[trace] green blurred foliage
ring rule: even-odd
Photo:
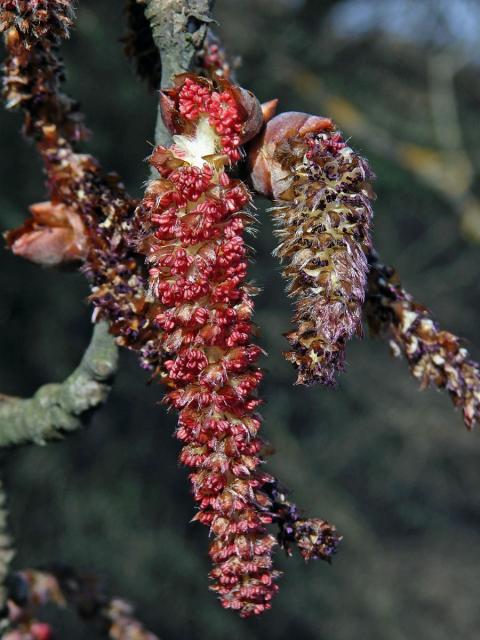
[[[97,571],[107,579],[112,592],[136,601],[141,618],[164,639],[241,640],[267,638],[402,640],[471,640],[479,635],[480,615],[477,599],[480,577],[479,437],[466,432],[445,395],[431,391],[419,392],[404,363],[392,360],[384,343],[367,339],[355,341],[348,350],[348,369],[335,390],[293,387],[294,373],[281,356],[291,312],[278,266],[270,254],[274,246],[266,202],[258,202],[260,223],[252,275],[261,286],[256,319],[261,328],[260,342],[269,354],[263,387],[265,432],[277,451],[271,464],[307,513],[333,520],[345,537],[341,551],[332,566],[278,558],[284,577],[272,611],[260,619],[244,621],[221,609],[208,589],[207,532],[202,526],[188,523],[194,512],[185,471],[176,462],[178,446],[171,436],[176,420],[158,405],[163,389],[149,382],[131,354],[123,354],[121,370],[108,405],[94,417],[91,428],[58,444],[8,452],[5,459],[12,528],[18,552],[15,567],[34,566],[53,560]],[[243,56],[238,78],[263,100],[279,96],[282,110],[320,111],[323,97],[293,81],[288,70],[294,64],[321,80],[321,86],[351,102],[377,127],[403,141],[427,146],[433,144],[425,61],[436,45],[378,33],[348,38],[329,19],[329,10],[340,2],[269,0],[218,0],[216,15],[221,33],[230,50]],[[352,138],[352,144],[368,157],[378,177],[374,237],[383,258],[396,264],[407,287],[434,311],[444,326],[468,338],[473,355],[480,358],[480,289],[478,275],[480,248],[465,242],[450,204],[368,142]],[[153,133],[156,99],[133,76],[118,41],[124,26],[119,2],[84,0],[79,10],[78,27],[64,50],[70,92],[80,99],[94,135],[88,146],[108,168],[119,170],[131,192],[140,195]],[[42,270],[3,251],[0,255],[0,388],[3,393],[28,395],[46,381],[61,380],[75,366],[90,337],[90,312],[84,301],[88,288],[80,275]],[[2,230],[20,223],[30,203],[45,198],[40,166],[32,146],[19,139],[20,115],[0,113],[0,205]],[[473,61],[458,75],[457,94],[467,148],[478,162],[480,81]],[[68,614],[60,616],[66,638],[76,640],[92,636]]]

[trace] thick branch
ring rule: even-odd
[[[169,86],[173,76],[190,70],[197,52],[201,48],[207,32],[208,26],[212,21],[211,12],[215,0],[144,0],[145,7],[145,14],[150,23],[154,40],[160,54],[162,70],[161,87]],[[155,138],[156,144],[169,145],[170,135],[166,130],[159,112],[156,125]]]
[[[95,326],[91,342],[76,370],[62,383],[43,385],[32,398],[24,399],[0,396],[0,446],[18,445],[33,442],[37,444],[43,444],[64,434],[79,429],[87,420],[93,410],[99,408],[107,398],[111,385],[111,381],[117,369],[118,355],[113,337],[109,334],[107,324],[102,322]]]

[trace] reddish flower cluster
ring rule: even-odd
[[[256,436],[261,422],[255,410],[261,401],[254,395],[263,373],[254,365],[262,351],[250,342],[253,331],[251,320],[253,306],[249,289],[246,285],[246,249],[242,235],[251,218],[244,210],[250,199],[246,186],[226,174],[224,165],[239,157],[240,136],[244,126],[232,92],[227,89],[218,92],[212,84],[187,77],[177,89],[176,104],[179,112],[190,124],[187,141],[178,135],[171,149],[157,149],[150,160],[162,177],[150,183],[137,214],[140,228],[139,247],[151,264],[150,275],[151,292],[165,307],[156,319],[161,332],[161,347],[168,355],[162,376],[170,389],[165,402],[180,411],[177,437],[185,444],[179,459],[194,470],[190,477],[199,510],[195,519],[210,527],[214,539],[209,552],[215,566],[210,575],[224,607],[238,610],[243,617],[259,613],[270,607],[270,599],[277,590],[271,557],[275,541],[265,528],[272,520],[269,497],[261,490],[270,477],[258,470],[262,441]],[[201,123],[206,117],[215,141],[215,155],[204,158],[201,166],[193,166],[184,158],[197,155],[189,149],[201,143]]]
[[[212,93],[206,85],[200,84],[190,77],[186,77],[178,98],[178,108],[181,115],[190,121],[197,121],[201,114],[208,117],[208,122],[220,137],[220,141],[223,153],[227,154],[232,162],[238,161],[241,157],[239,148],[240,142],[240,133],[243,125],[240,113],[234,97],[231,92],[227,91],[220,92],[216,91]]]
[[[228,80],[232,81],[232,66],[220,41],[210,29],[208,29],[203,48],[199,51],[197,64],[200,70],[204,71],[209,78],[222,77]]]

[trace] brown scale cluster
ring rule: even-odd
[[[349,147],[329,119],[293,112],[276,116],[267,125],[263,136],[251,151],[250,158],[253,184],[256,190],[274,199],[273,215],[277,226],[276,233],[280,243],[275,252],[284,265],[283,274],[288,283],[287,288],[296,305],[294,321],[296,328],[286,335],[292,348],[285,356],[298,370],[298,383],[309,385],[314,383],[333,384],[337,372],[343,370],[346,342],[356,334],[361,334],[361,309],[364,301],[368,269],[366,255],[371,246],[370,231],[372,190],[369,182],[373,176],[366,162]]]
[[[423,389],[431,385],[448,392],[455,407],[461,409],[466,427],[470,430],[480,421],[480,369],[478,364],[470,359],[468,351],[463,347],[459,338],[451,333],[440,329],[428,310],[422,305],[415,302],[410,294],[403,289],[394,269],[381,263],[373,251],[369,256],[370,270],[367,303],[365,309],[366,318],[372,333],[388,336],[394,355],[399,356],[403,354],[409,364],[411,373],[421,384]]]
[[[41,152],[45,163],[51,200],[53,205],[60,203],[78,214],[86,227],[88,250],[81,269],[90,282],[91,292],[89,299],[95,307],[94,318],[109,320],[111,333],[118,337],[119,344],[141,351],[150,335],[150,312],[142,270],[128,243],[131,221],[136,202],[128,196],[117,175],[104,173],[96,160],[90,155],[76,153],[66,141],[57,138],[54,132],[52,137],[46,135],[40,144]],[[146,366],[155,366],[155,362],[147,361]]]
[[[120,344],[145,351],[144,365],[151,368],[157,366],[148,348],[150,312],[142,275],[142,267],[137,261],[128,243],[130,220],[137,203],[126,192],[117,175],[105,173],[93,156],[76,152],[76,143],[86,137],[87,133],[75,102],[62,93],[63,66],[57,54],[60,41],[68,36],[72,20],[72,3],[66,0],[34,0],[5,2],[0,12],[0,28],[4,32],[8,54],[4,69],[4,93],[8,108],[22,108],[25,116],[24,129],[26,135],[33,138],[44,162],[50,201],[31,206],[32,216],[22,227],[6,233],[7,241],[14,252],[42,264],[55,265],[71,261],[83,261],[83,270],[88,277],[92,288],[91,300],[96,308],[95,317],[110,320],[112,333],[117,336]]]
[[[7,108],[23,108],[25,113],[24,132],[35,139],[41,139],[43,126],[54,123],[61,134],[71,141],[85,138],[86,132],[76,103],[60,92],[59,88],[63,75],[63,66],[57,55],[59,41],[68,37],[73,17],[72,3],[68,0],[13,0],[2,3],[0,11],[0,32],[4,34],[8,55],[4,63],[3,92]]]
[[[273,520],[278,526],[279,530],[277,538],[279,544],[290,557],[293,552],[292,547],[296,544],[300,553],[305,560],[321,559],[330,563],[337,549],[342,537],[338,535],[335,526],[324,520],[316,518],[303,519],[297,506],[287,498],[287,491],[281,487],[278,481],[274,480],[262,487],[271,500],[271,509]]]

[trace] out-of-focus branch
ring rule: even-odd
[[[296,88],[301,95],[312,100],[312,104],[321,105],[325,113],[336,121],[340,127],[356,138],[367,143],[370,150],[396,163],[404,169],[412,173],[418,180],[441,196],[460,219],[463,231],[469,239],[476,242],[480,242],[480,200],[472,191],[472,181],[474,174],[474,167],[463,145],[452,150],[451,141],[458,136],[458,131],[451,131],[449,148],[440,143],[437,148],[411,143],[398,139],[386,129],[371,121],[364,112],[345,97],[332,92],[325,83],[307,68],[294,61],[283,59],[277,63],[282,74],[281,80]],[[436,117],[443,119],[451,105],[434,106],[437,113]],[[457,127],[453,121],[443,122],[443,127]],[[438,103],[437,98],[432,96],[432,101]]]
[[[463,231],[469,239],[480,242],[480,201],[471,191],[476,169],[464,143],[455,87],[455,77],[465,64],[465,60],[447,51],[442,51],[431,56],[428,64],[430,91],[430,99],[434,130],[437,143],[450,167],[459,167],[463,173],[464,178],[463,182],[468,183],[468,188],[465,188],[458,207]]]
[[[95,326],[91,342],[77,368],[63,383],[43,385],[32,398],[26,399],[4,396],[0,396],[0,447],[30,443],[42,444],[78,429],[83,426],[93,411],[101,406],[109,394],[112,379],[117,370],[118,354],[113,338],[108,332],[108,325],[102,322]]]
[[[101,636],[115,640],[158,640],[157,636],[147,630],[135,616],[133,607],[124,599],[108,597],[96,576],[84,575],[65,567],[54,566],[41,570],[26,570],[13,574],[9,581],[9,603],[10,631],[4,636],[5,640],[25,640],[40,637],[52,637],[49,625],[38,622],[39,609],[47,605],[54,605],[61,608],[70,607],[82,618],[96,628]],[[35,634],[35,628],[44,630],[44,635]]]
[[[461,127],[455,91],[455,77],[465,63],[450,52],[444,51],[431,55],[428,62],[430,93],[430,100],[435,137],[439,147],[448,151],[458,151],[464,153],[468,157],[465,151],[463,143],[462,127]]]

